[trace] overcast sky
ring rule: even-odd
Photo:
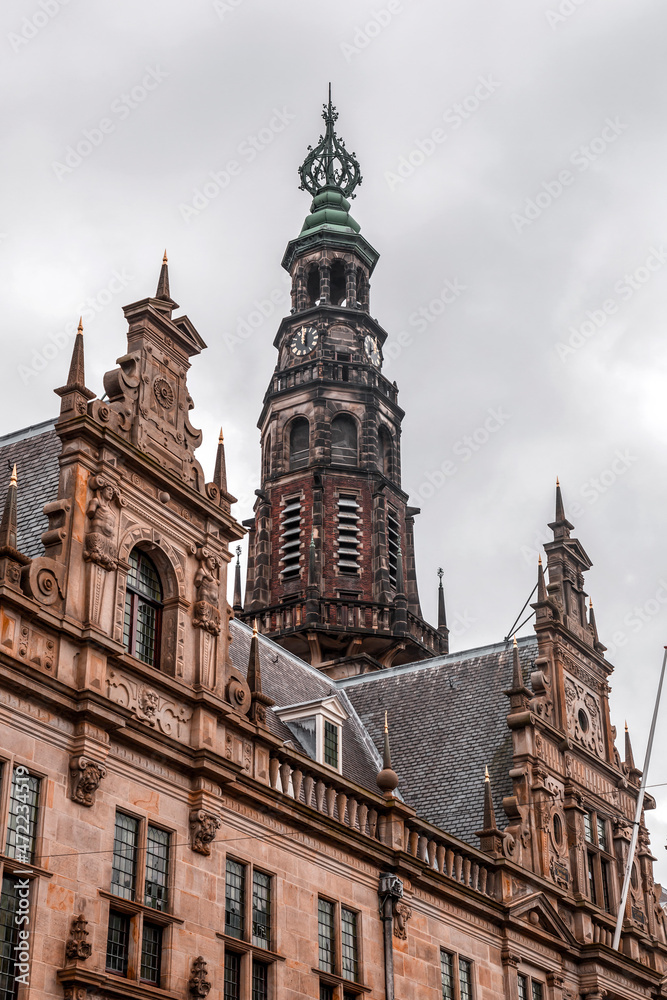
[[[643,756],[667,626],[666,462],[667,140],[665,129],[667,7],[659,0],[471,0],[464,4],[427,0],[289,0],[5,1],[2,13],[4,107],[0,245],[4,276],[2,433],[53,417],[69,361],[73,325],[84,310],[88,385],[101,394],[102,376],[126,350],[122,305],[153,294],[165,245],[169,254],[172,293],[210,347],[192,367],[193,423],[205,432],[200,458],[211,475],[218,427],[224,425],[230,488],[239,498],[236,517],[249,517],[259,472],[257,416],[276,359],[271,340],[288,306],[289,278],[279,265],[287,241],[298,234],[310,201],[298,188],[297,167],[321,130],[320,111],[331,79],[340,133],[361,162],[364,179],[352,211],[381,257],[373,279],[371,311],[388,332],[385,373],[398,382],[404,410],[403,483],[421,512],[415,530],[424,614],[434,621],[438,565],[443,565],[453,650],[502,640],[535,583],[537,552],[553,514],[554,480],[559,474],[570,519],[595,566],[587,576],[601,634],[615,667],[611,708],[620,737],[627,714],[638,764]],[[650,820],[659,876],[666,883],[667,788],[654,790],[662,804]],[[662,712],[650,783],[667,782],[667,704]]]

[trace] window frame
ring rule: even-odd
[[[127,610],[129,597],[130,614],[129,633],[125,644],[125,619],[123,619],[123,640],[126,652],[145,666],[157,670],[161,669],[162,622],[165,604],[165,589],[161,574],[155,560],[139,545],[135,545],[128,555],[128,565],[130,565],[125,578],[125,590],[124,615]],[[155,573],[159,583],[162,598],[158,601],[142,593],[129,582],[131,565],[129,561],[134,551],[149,562]],[[153,662],[149,663],[137,655],[136,650],[139,601],[155,609],[155,631],[153,647]]]
[[[175,831],[148,817],[123,808],[116,808],[114,816],[113,841],[115,846],[118,814],[136,821],[136,834],[134,865],[134,885],[131,899],[114,892],[114,883],[109,880],[110,890],[100,889],[98,894],[108,901],[107,928],[107,950],[109,941],[111,915],[115,914],[126,919],[129,931],[125,974],[107,967],[105,954],[104,971],[106,975],[155,988],[165,988],[166,973],[164,957],[170,946],[171,927],[175,923],[183,923],[173,913]],[[167,834],[169,839],[167,849],[166,898],[162,907],[153,906],[146,902],[146,886],[148,867],[148,828]],[[159,952],[159,969],[157,981],[147,979],[141,976],[145,942],[145,924],[160,929]],[[112,861],[112,878],[114,869]]]
[[[519,980],[524,979],[526,986],[526,991],[525,996],[526,1000],[535,1000],[534,991],[534,986],[539,986],[541,994],[540,1000],[547,1000],[547,984],[545,980],[533,975],[531,972],[523,970],[517,970],[517,996],[521,999],[519,988]]]
[[[442,976],[443,956],[446,955],[450,959],[451,963],[452,993],[451,1000],[467,1000],[467,998],[462,998],[461,991],[461,963],[464,962],[468,965],[470,977],[470,991],[469,996],[470,1000],[475,1000],[476,992],[475,961],[468,956],[440,945],[439,953],[440,971],[440,984],[442,1000],[450,1000],[450,998],[445,996],[444,987],[442,980]]]
[[[583,842],[585,853],[585,871],[584,896],[595,906],[604,912],[614,914],[617,903],[616,893],[617,889],[613,875],[616,860],[609,848],[612,841],[609,835],[609,819],[593,808],[586,807],[582,818]],[[602,830],[603,838],[599,837]],[[604,846],[600,846],[603,839]]]
[[[328,698],[315,702],[310,702],[299,705],[287,706],[283,709],[278,709],[276,713],[282,722],[289,726],[290,722],[297,723],[301,720],[315,718],[315,761],[336,774],[343,774],[343,725],[349,714],[342,708],[336,694]],[[337,766],[325,762],[325,725],[326,721],[338,729],[338,762]]]
[[[363,913],[352,904],[318,893],[317,898],[318,935],[317,944],[317,965],[311,970],[318,975],[320,991],[330,989],[334,1000],[341,1000],[345,996],[359,997],[371,991],[364,981],[363,926]],[[320,903],[325,903],[332,907],[333,961],[333,971],[321,968],[319,954],[319,917]],[[354,980],[344,975],[343,942],[343,924],[342,917],[343,911],[355,915],[355,939],[357,976]]]
[[[225,880],[225,921],[223,925],[224,931],[215,933],[223,945],[221,968],[225,969],[228,955],[235,955],[238,961],[239,977],[239,996],[247,1000],[252,997],[254,980],[253,973],[255,965],[260,964],[266,966],[266,997],[272,997],[275,992],[275,966],[278,961],[285,961],[284,957],[275,951],[276,922],[276,875],[261,865],[257,865],[250,859],[231,853],[226,855],[224,864]],[[240,937],[228,934],[226,921],[227,867],[229,862],[242,866],[244,870],[243,891],[243,923]],[[269,878],[269,908],[268,912],[269,928],[268,947],[255,943],[254,928],[254,880],[255,872]],[[221,999],[225,998],[224,972]]]

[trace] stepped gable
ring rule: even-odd
[[[343,708],[351,715],[342,725],[343,776],[376,794],[377,790],[376,778],[383,759],[360,722],[346,692],[342,691],[323,674],[260,634],[259,641],[263,691],[275,701],[278,708],[314,701],[337,695]],[[253,630],[236,618],[230,622],[231,639],[230,654],[234,667],[246,676]],[[267,711],[267,726],[273,734],[293,744],[301,753],[308,754],[292,732],[278,717],[270,707]]]
[[[475,833],[481,822],[481,779],[488,765],[493,793],[493,804],[498,818],[503,816],[502,798],[511,794],[512,740],[507,724],[507,700],[502,693],[512,685],[512,642],[505,642],[338,681],[339,688],[345,691],[378,749],[382,747],[385,710],[389,718],[393,766],[399,776],[402,797],[421,817],[477,848],[479,841]],[[537,640],[532,636],[517,640],[524,679],[537,656]]]
[[[43,511],[44,505],[57,497],[59,474],[58,458],[61,450],[61,443],[54,430],[55,420],[50,420],[0,437],[0,470],[7,470],[7,475],[0,475],[0,510],[4,504],[9,484],[9,473],[15,463],[17,467],[18,484],[17,496],[18,550],[31,558],[40,555],[45,551],[40,537],[48,527],[48,520]]]

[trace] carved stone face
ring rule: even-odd
[[[106,485],[103,489],[101,495],[104,500],[108,502],[111,502],[114,496],[114,490],[112,486]]]

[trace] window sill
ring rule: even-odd
[[[98,894],[103,898],[111,901],[113,908],[120,912],[134,915],[140,913],[150,920],[149,922],[166,926],[173,924],[183,924],[184,920],[177,917],[168,911],[162,911],[138,902],[126,899],[106,890],[99,889]]]
[[[284,962],[287,958],[279,954],[259,946],[254,945],[249,942],[224,933],[216,932],[216,937],[221,940],[232,950],[245,953],[252,953],[253,958],[260,960],[262,959],[268,963],[277,962],[277,961]]]
[[[114,998],[121,998],[134,997],[140,1000],[182,1000],[181,993],[165,989],[132,979],[109,973],[97,973],[81,968],[70,967],[57,970],[57,979],[61,985],[89,988],[98,988]]]
[[[4,868],[5,874],[16,875],[21,874],[28,878],[42,876],[49,878],[53,877],[54,872],[45,869],[36,864],[27,864],[20,862],[16,859],[2,855],[0,855],[0,862]]]
[[[331,973],[325,972],[317,968],[313,967],[312,972],[318,975],[321,982],[334,987],[339,985],[343,987],[344,991],[359,995],[370,993],[372,988],[360,982],[347,979]]]

